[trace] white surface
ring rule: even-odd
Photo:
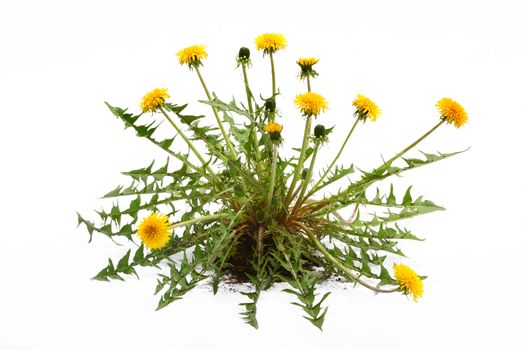
[[[523,296],[523,199],[525,192],[523,173],[524,126],[523,95],[525,53],[523,43],[524,25],[519,1],[347,1],[262,1],[256,2],[202,1],[192,6],[190,2],[134,1],[3,1],[0,5],[0,93],[2,121],[0,143],[1,168],[0,349],[206,349],[296,349],[359,348],[418,349],[525,349],[521,334],[525,307]],[[314,89],[326,96],[332,108],[319,119],[338,126],[326,154],[333,154],[351,122],[349,103],[358,91],[377,101],[384,113],[379,121],[359,128],[344,158],[366,168],[378,164],[381,152],[389,156],[434,124],[438,118],[433,103],[446,96],[456,99],[469,111],[470,121],[464,128],[443,127],[419,149],[448,152],[473,146],[468,153],[413,172],[395,181],[400,186],[414,183],[414,190],[448,209],[406,223],[427,241],[401,245],[415,270],[427,276],[424,298],[416,305],[400,295],[374,295],[361,288],[334,291],[327,303],[330,307],[322,334],[300,317],[300,310],[289,304],[290,297],[275,290],[263,295],[259,308],[260,331],[254,331],[238,318],[240,296],[222,291],[217,297],[200,288],[166,309],[155,313],[154,276],[144,271],[141,281],[102,283],[88,279],[104,265],[107,256],[117,257],[124,251],[101,236],[88,246],[85,229],[76,229],[76,210],[88,215],[103,204],[95,199],[125,180],[119,172],[147,165],[152,157],[164,158],[156,148],[137,138],[107,111],[103,101],[138,109],[139,98],[153,87],[168,87],[175,103],[192,102],[194,94],[202,94],[195,76],[176,62],[175,53],[189,44],[206,43],[210,55],[203,70],[210,87],[225,99],[233,92],[242,92],[241,78],[233,60],[240,45],[252,48],[254,67],[250,72],[253,88],[267,96],[270,88],[269,62],[254,50],[253,38],[263,32],[282,32],[289,40],[289,47],[276,55],[286,146],[299,144],[301,121],[292,105],[294,95],[305,88],[296,78],[295,58],[312,55],[320,58]]]

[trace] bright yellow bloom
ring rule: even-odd
[[[149,112],[153,112],[163,105],[164,105],[166,99],[170,97],[167,92],[167,88],[155,88],[155,89],[147,93],[143,98],[140,104],[140,107],[144,113]]]
[[[466,123],[468,119],[468,115],[464,109],[460,104],[449,98],[443,98],[437,102],[436,106],[438,110],[441,115],[450,125],[452,122],[457,129]]]
[[[190,67],[202,65],[201,60],[208,57],[208,55],[206,51],[206,47],[203,45],[195,45],[183,49],[178,52],[177,55],[179,58],[179,62],[181,65],[188,64]]]
[[[274,122],[271,122],[266,125],[265,125],[264,129],[267,133],[272,134],[278,134],[282,132],[283,126],[279,124]]]
[[[171,235],[172,226],[169,222],[168,217],[162,214],[153,213],[142,221],[138,228],[138,235],[142,241],[145,246],[151,249],[156,249],[164,247],[170,239]]]
[[[295,100],[295,104],[305,116],[318,116],[322,112],[328,108],[328,104],[324,97],[316,93],[312,92],[297,95]]]
[[[281,34],[268,33],[258,36],[255,40],[257,50],[262,51],[267,54],[272,53],[278,50],[283,49],[287,46],[287,41],[285,37]]]
[[[405,265],[401,264],[394,264],[394,274],[395,278],[398,282],[401,289],[407,295],[411,294],[413,296],[413,300],[417,302],[418,298],[422,297],[423,291],[423,284],[421,279],[412,269]]]
[[[381,111],[375,103],[371,100],[363,95],[358,94],[352,103],[353,106],[356,107],[356,113],[359,117],[363,118],[367,118],[373,121],[376,121],[378,116],[381,114]]]

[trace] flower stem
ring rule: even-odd
[[[317,248],[323,255],[340,269],[350,279],[356,283],[358,283],[371,290],[377,293],[389,293],[402,291],[398,288],[392,289],[383,289],[375,287],[368,283],[362,280],[357,276],[349,269],[344,265],[342,264],[340,260],[331,255],[326,248],[317,238],[313,232],[303,224],[299,222],[293,222],[298,226],[304,231]]]
[[[447,120],[443,119],[427,132],[415,141],[400,152],[384,163],[382,166],[387,166],[391,164],[397,159],[399,158],[414,147],[424,139],[427,137],[439,127]]]
[[[166,118],[175,129],[177,132],[183,139],[189,147],[205,167],[212,176],[215,177],[217,176],[215,172],[210,168],[205,160],[198,150],[195,147],[191,141],[177,125],[172,119],[166,112],[163,107],[158,108]]]
[[[177,223],[172,225],[173,228],[181,227],[201,222],[211,221],[222,218],[227,218],[229,214],[225,213],[217,213],[219,214],[214,214],[193,219]]]
[[[237,156],[232,144],[231,143],[225,129],[223,124],[218,114],[217,109],[213,106],[211,106],[215,117],[222,133],[225,141],[229,150],[231,156],[233,160],[237,160]],[[212,98],[212,97],[206,85],[199,69],[196,65],[195,67],[194,67],[196,71],[200,81],[205,91],[207,97],[211,102]]]
[[[316,140],[314,150],[312,154],[312,158],[308,170],[307,174],[301,186],[301,191],[296,202],[294,207],[292,211],[292,215],[301,207],[304,197],[307,188],[310,182],[312,175],[314,167],[320,145],[320,141]]]
[[[308,92],[311,92],[311,86],[310,77],[309,75],[306,77],[307,81],[307,86]]]
[[[242,64],[242,69],[245,87],[249,112],[252,123],[253,128],[251,132],[252,141],[254,150],[255,150],[256,164],[257,173],[260,175],[262,172],[262,166],[260,162],[261,158],[260,149],[259,151],[257,135],[255,125],[256,127],[255,119],[252,102],[253,96],[250,89],[247,75],[246,64]]]
[[[289,204],[293,198],[293,194],[300,174],[302,171],[306,154],[306,150],[307,148],[311,130],[312,116],[307,116],[307,120],[306,120],[303,138],[303,142],[299,157],[298,162],[295,169],[293,178],[287,196],[285,200],[285,205]]]
[[[266,201],[266,206],[265,208],[267,213],[269,211],[272,200],[275,184],[276,170],[277,156],[277,152],[276,145],[272,143],[272,153],[271,151],[272,159],[270,183],[270,184]]]
[[[358,117],[353,125],[342,145],[338,153],[332,162],[321,177],[312,188],[310,192],[306,195],[306,198],[308,198],[313,194],[314,194],[318,186],[319,186],[329,173],[338,160],[342,153],[353,132],[357,125],[360,120]]]
[[[275,70],[275,66],[274,62],[273,53],[271,52],[269,53],[271,64],[272,83],[272,98],[274,98],[276,93],[276,85]]]
[[[294,189],[299,177],[299,175],[302,171],[305,155],[306,149],[307,147],[311,129],[312,117],[308,116],[306,121],[304,133],[303,138],[303,142],[300,155],[297,166],[295,169],[294,175],[287,195],[284,203],[286,207],[293,200],[294,196]],[[307,76],[307,87],[309,93],[311,88],[310,78],[311,77]],[[272,61],[272,74],[273,72],[273,59]]]
[[[347,196],[350,192],[354,191],[358,188],[366,188],[370,183],[370,181],[363,183],[364,182],[359,182],[351,186],[345,190],[337,194],[322,200],[318,201],[311,205],[314,207],[313,211],[318,210],[326,205],[330,204],[336,200],[341,197]],[[383,163],[378,169],[384,168],[385,170],[397,159],[413,148],[427,137],[446,121],[442,120],[427,132],[400,152],[388,160]]]
[[[247,99],[248,107],[250,116],[252,120],[256,120],[255,119],[253,111],[253,106],[252,102],[253,96],[250,89],[248,79],[246,67],[246,64],[242,64],[243,79],[244,79],[245,88]]]
[[[270,57],[271,66],[272,86],[272,97],[271,97],[275,102],[276,89],[277,91],[276,86],[275,65],[274,62],[273,52],[270,51],[269,55]],[[269,116],[270,117],[269,120],[270,122],[274,122],[275,120],[275,113],[271,112]]]

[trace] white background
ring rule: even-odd
[[[392,349],[525,349],[523,338],[523,254],[525,247],[523,221],[525,186],[523,177],[525,60],[523,12],[518,1],[198,1],[2,1],[0,8],[1,195],[0,206],[0,349],[182,349],[186,348],[247,349],[387,348]],[[176,63],[175,52],[191,44],[206,44],[209,52],[203,71],[210,88],[226,100],[234,93],[242,99],[241,75],[233,60],[240,46],[252,47],[253,67],[250,71],[253,89],[267,96],[270,90],[269,61],[254,49],[254,37],[265,32],[281,32],[289,39],[289,47],[276,55],[278,84],[283,94],[279,102],[287,149],[300,143],[302,121],[292,106],[295,94],[304,91],[304,84],[296,80],[298,56],[320,57],[314,89],[327,97],[331,109],[317,120],[337,127],[322,159],[328,161],[352,123],[350,102],[358,92],[371,97],[384,111],[378,122],[359,127],[342,161],[366,168],[379,164],[380,154],[389,157],[438,121],[434,103],[443,96],[458,100],[470,114],[468,125],[458,130],[446,124],[418,148],[425,151],[451,152],[473,146],[469,152],[394,179],[400,190],[414,183],[414,194],[421,194],[449,209],[407,222],[407,226],[427,241],[400,245],[410,258],[402,261],[426,276],[424,297],[417,305],[401,295],[372,295],[368,290],[336,288],[326,303],[330,306],[322,334],[300,317],[300,310],[288,303],[292,300],[277,289],[264,294],[259,304],[260,331],[253,330],[237,317],[242,296],[222,291],[216,297],[201,287],[164,310],[155,313],[155,274],[143,269],[141,281],[103,283],[89,280],[105,264],[107,256],[118,258],[127,248],[112,245],[108,239],[97,236],[89,246],[84,228],[76,229],[76,210],[92,218],[93,210],[109,204],[96,199],[125,180],[119,172],[147,165],[152,158],[164,159],[157,148],[136,137],[108,112],[103,100],[137,111],[141,95],[155,87],[168,87],[174,103],[192,102],[191,111],[208,112],[194,102],[204,97],[194,74]]]

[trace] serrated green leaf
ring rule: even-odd
[[[406,191],[406,192],[403,198],[402,205],[407,205],[412,204],[412,198],[410,192],[410,191],[412,187],[411,185]]]

